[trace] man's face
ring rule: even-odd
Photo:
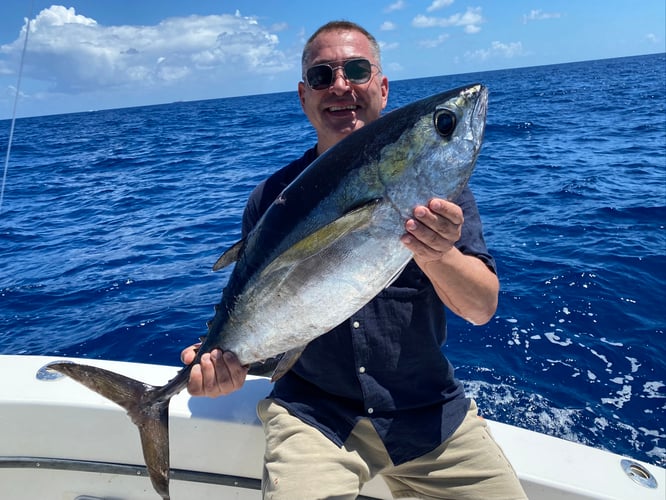
[[[333,83],[325,90],[314,90],[301,81],[298,87],[299,96],[303,110],[317,132],[318,140],[318,154],[322,153],[355,130],[378,118],[386,105],[388,96],[388,80],[373,65],[373,75],[369,82],[362,84],[352,84],[345,79],[341,68],[335,70]],[[370,43],[364,35],[356,31],[331,31],[320,34],[311,45],[311,58],[305,70],[317,64],[329,63],[333,66],[338,66],[351,59],[364,58],[377,66],[379,62],[374,58]]]

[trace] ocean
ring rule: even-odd
[[[666,457],[666,54],[390,82],[390,108],[463,84],[482,82],[490,88],[488,124],[483,149],[471,182],[483,218],[487,244],[497,260],[502,287],[498,312],[486,326],[474,327],[450,315],[449,338],[444,349],[485,417],[612,451],[665,467]],[[0,353],[83,357],[177,365],[181,349],[203,336],[229,272],[213,273],[210,268],[220,254],[240,237],[240,218],[248,193],[258,182],[314,144],[316,137],[301,111],[296,92],[282,93],[19,119],[16,125],[0,221]],[[0,122],[0,147],[5,158],[10,122]],[[3,374],[3,384],[10,383],[11,374]]]

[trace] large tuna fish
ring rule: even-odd
[[[488,90],[477,84],[442,93],[416,102],[389,113],[352,134],[322,155],[282,192],[246,239],[233,246],[214,265],[215,270],[237,261],[196,359],[164,386],[154,387],[99,368],[64,362],[51,364],[51,368],[69,376],[125,408],[140,431],[144,456],[154,488],[165,499],[169,498],[168,406],[170,398],[186,387],[191,368],[202,354],[218,347],[235,353],[242,364],[249,364],[285,353],[277,367],[275,378],[286,372],[311,340],[327,332],[363,307],[396,277],[413,256],[400,241],[406,219],[411,218],[413,208],[434,196],[454,200],[465,186],[473,170],[481,146],[485,125]]]

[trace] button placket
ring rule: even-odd
[[[362,336],[362,331],[361,327],[361,323],[359,320],[350,318],[350,322],[352,330],[352,335],[357,334]],[[363,365],[364,361],[357,358],[356,360],[359,365],[361,365],[357,367],[358,374],[362,375],[366,374],[367,370],[365,366]],[[369,406],[366,410],[367,415],[372,415],[374,412],[374,408]],[[361,379],[361,385],[364,386],[363,382]],[[359,337],[358,340],[359,340],[363,337]],[[364,395],[366,392],[364,389]]]
[[[359,321],[357,320],[353,320],[352,323],[352,327],[354,330],[358,330],[360,327],[361,326]],[[363,374],[367,371],[366,370],[365,366],[361,366],[359,367],[358,368],[358,373]]]

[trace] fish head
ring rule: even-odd
[[[449,92],[442,95],[442,102],[434,106],[431,125],[427,113],[423,116],[424,127],[431,129],[429,134],[424,134],[431,142],[430,146],[424,145],[426,177],[429,163],[434,171],[431,175],[435,186],[441,185],[441,195],[451,199],[456,197],[469,179],[474,169],[483,141],[486,121],[488,93],[487,88],[478,84],[457,90],[451,96]]]
[[[403,218],[410,217],[414,206],[425,203],[434,196],[454,201],[465,186],[472,174],[483,140],[486,120],[488,89],[479,83],[434,95],[388,113],[367,128],[376,128],[376,137],[394,136],[391,141],[385,141],[376,157],[375,168],[367,171],[371,173],[368,177],[380,185],[385,196],[391,199],[393,206],[399,208]],[[382,141],[378,138],[373,141]]]
[[[442,98],[443,102],[435,107],[433,115],[433,126],[437,134],[444,139],[467,142],[472,154],[477,154],[481,147],[484,135],[487,111],[488,92],[486,87],[480,84],[477,84],[457,90],[449,97],[450,93],[443,93]]]

